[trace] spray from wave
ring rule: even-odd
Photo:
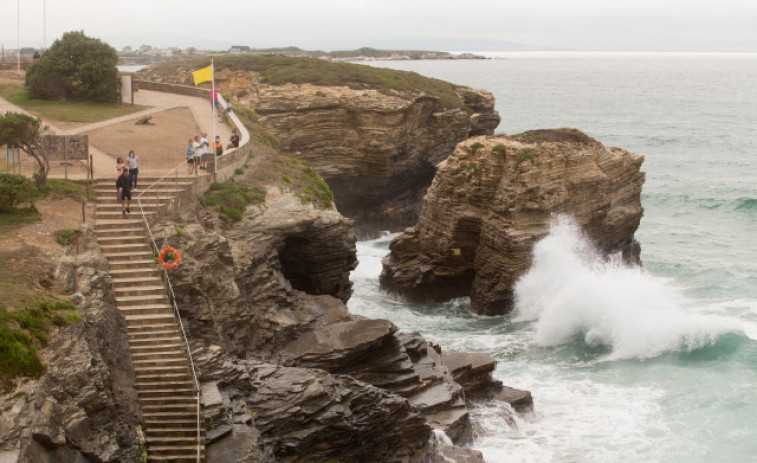
[[[723,334],[741,332],[740,324],[733,319],[700,313],[683,296],[670,280],[649,275],[642,268],[625,266],[619,259],[602,259],[570,218],[560,217],[553,222],[549,235],[534,246],[532,268],[516,283],[516,321],[536,321],[534,343],[544,346],[553,346],[570,343],[579,338],[589,346],[610,348],[606,360],[654,357],[666,352],[677,351],[691,351],[713,345]]]

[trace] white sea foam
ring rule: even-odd
[[[542,346],[566,344],[579,337],[589,346],[605,346],[612,350],[606,359],[644,358],[653,357],[665,352],[697,349],[713,343],[723,334],[730,332],[742,332],[741,323],[731,318],[702,313],[686,299],[671,280],[653,276],[638,267],[629,267],[614,259],[607,260],[600,258],[580,232],[579,227],[567,217],[558,217],[553,224],[550,233],[535,246],[532,267],[516,284],[516,321],[536,321],[535,343]]]

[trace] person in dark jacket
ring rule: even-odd
[[[124,167],[122,174],[117,178],[116,185],[117,191],[120,197],[122,208],[122,214],[130,213],[131,189],[131,180],[128,167]]]

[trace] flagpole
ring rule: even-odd
[[[216,101],[214,81],[214,62],[212,58],[211,63],[211,85],[212,89],[211,98],[211,108],[213,123],[213,148],[214,170],[214,176],[217,172],[217,164],[218,160],[216,157],[215,139],[216,137]]]

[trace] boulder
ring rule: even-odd
[[[533,244],[548,234],[551,223],[558,214],[570,215],[603,255],[619,253],[627,263],[639,263],[640,246],[633,237],[642,215],[640,196],[645,174],[639,170],[644,157],[621,149],[606,147],[578,131],[571,128],[528,132],[514,136],[476,137],[458,145],[453,155],[439,164],[438,172],[425,198],[418,223],[393,240],[390,246],[391,254],[383,260],[382,288],[414,300],[443,300],[470,295],[472,310],[478,314],[492,315],[507,313],[513,308],[513,286],[517,279],[530,267]]]

